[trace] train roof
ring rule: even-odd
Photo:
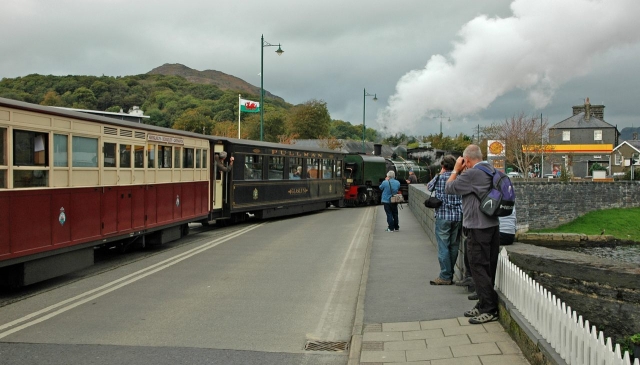
[[[86,121],[111,125],[122,127],[142,129],[159,133],[172,134],[214,141],[224,141],[235,144],[268,148],[289,149],[339,154],[343,152],[334,150],[304,146],[291,145],[259,141],[208,135],[157,126],[148,124],[132,122],[113,118],[96,115],[70,110],[24,102],[0,97],[0,106],[57,116],[71,118]]]

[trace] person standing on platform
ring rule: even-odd
[[[500,246],[506,245],[512,245],[515,239],[516,227],[517,218],[516,220],[516,209],[515,204],[513,211],[511,215],[504,217],[499,217],[500,227]]]
[[[458,195],[453,195],[445,194],[445,185],[451,174],[456,161],[453,156],[447,155],[442,160],[440,174],[432,179],[427,185],[427,189],[435,191],[435,196],[441,200],[442,204],[435,212],[435,235],[437,240],[438,254],[438,259],[440,266],[440,273],[438,277],[430,282],[431,285],[452,285],[456,261],[457,261],[462,223],[462,197]]]
[[[387,218],[388,227],[385,231],[390,232],[395,232],[399,231],[398,208],[398,203],[390,203],[391,196],[397,194],[400,187],[400,182],[396,180],[394,171],[389,171],[386,176],[385,181],[381,183],[379,187],[382,191],[381,198]]]
[[[478,163],[484,163],[493,170],[492,166],[483,161],[483,156],[479,146],[471,144],[465,149],[462,157],[458,158],[445,187],[445,193],[458,195],[462,195],[463,221],[463,231],[466,237],[467,251],[473,281],[479,300],[474,308],[464,313],[464,317],[470,317],[469,324],[480,324],[490,322],[498,319],[498,295],[494,288],[495,275],[497,268],[500,241],[499,230],[499,218],[486,215],[480,211],[480,197],[492,188],[492,176],[475,167]]]
[[[417,178],[412,168],[411,170],[410,168],[409,172],[409,176],[407,180],[406,181],[407,184],[415,184],[418,182],[417,179]]]

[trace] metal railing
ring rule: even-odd
[[[605,340],[603,332],[597,331],[595,326],[590,326],[589,321],[585,320],[562,301],[526,274],[508,259],[507,251],[503,248],[499,258],[496,276],[496,286],[518,310],[522,315],[569,365],[631,365],[630,356],[628,352],[622,355],[619,344],[615,344],[615,349],[610,336]],[[632,365],[640,365],[640,359],[636,358]]]

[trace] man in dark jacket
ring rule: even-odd
[[[480,211],[480,196],[489,191],[492,185],[492,177],[483,171],[474,167],[480,163],[485,163],[480,148],[476,145],[470,145],[463,151],[463,156],[458,158],[445,187],[445,193],[458,195],[462,195],[463,221],[463,231],[466,237],[467,253],[473,280],[479,300],[474,308],[464,313],[465,317],[471,317],[468,323],[479,324],[493,321],[498,319],[498,297],[494,287],[499,251],[499,218],[486,215]]]

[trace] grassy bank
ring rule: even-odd
[[[600,235],[604,230],[604,234],[611,235],[622,240],[630,240],[640,242],[640,230],[638,230],[638,224],[640,221],[640,208],[630,208],[624,209],[617,208],[613,209],[601,210],[591,212],[571,222],[552,229],[532,230],[529,232],[540,233],[579,233],[593,235]]]

